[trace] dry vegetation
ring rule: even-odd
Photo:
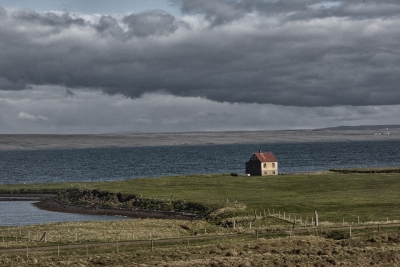
[[[165,244],[156,242],[152,251],[149,243],[138,245],[126,244],[122,243],[98,247],[84,247],[72,249],[63,248],[59,251],[31,252],[27,255],[24,251],[17,253],[0,255],[0,266],[7,266],[153,266],[339,266],[397,266],[400,261],[400,241],[398,229],[392,229],[385,232],[361,232],[349,238],[341,233],[327,234],[323,236],[300,236],[269,238],[261,238],[257,240],[247,236],[238,236],[227,238],[221,238],[211,241],[191,241],[189,246],[186,241]],[[337,240],[333,237],[341,235],[343,239]]]
[[[127,220],[109,221],[97,221],[77,222],[55,223],[34,225],[15,227],[0,227],[0,248],[15,248],[41,246],[49,246],[67,244],[77,244],[91,242],[109,242],[142,240],[173,238],[197,235],[198,232],[204,233],[204,228],[209,233],[215,233],[219,230],[217,226],[198,220],[194,221],[182,220],[144,219],[125,219]],[[46,232],[46,243],[38,241]]]

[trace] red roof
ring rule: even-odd
[[[277,162],[277,160],[272,152],[263,152],[259,153],[255,153],[256,157],[258,158],[260,162]]]

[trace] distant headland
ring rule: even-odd
[[[158,146],[181,145],[224,144],[266,143],[273,142],[333,142],[337,141],[396,140],[400,140],[400,125],[371,125],[369,126],[343,126],[328,128],[301,130],[247,131],[202,132],[151,133],[80,134],[65,135],[41,134],[6,134],[0,135],[0,150],[41,149],[72,148],[94,148],[117,147]]]

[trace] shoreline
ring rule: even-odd
[[[15,150],[61,149],[103,148],[116,148],[133,147],[156,146],[197,145],[228,144],[244,144],[273,143],[320,142],[361,141],[375,141],[400,140],[400,128],[390,128],[390,135],[388,134],[389,130],[377,129],[331,129],[309,130],[284,130],[262,131],[239,131],[217,132],[197,132],[175,133],[150,133],[144,134],[136,133],[126,134],[74,134],[68,135],[36,134],[6,134],[0,135],[0,151]]]
[[[193,220],[197,220],[201,219],[198,215],[180,212],[155,210],[141,210],[117,208],[105,208],[93,207],[79,206],[61,203],[56,200],[57,195],[51,194],[0,194],[0,201],[38,201],[32,204],[40,209],[49,211],[79,214],[96,215],[119,216],[124,216],[134,218],[144,218],[167,219]]]

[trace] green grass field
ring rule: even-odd
[[[50,192],[73,187],[81,187],[89,189],[99,189],[103,191],[128,193],[146,198],[181,199],[205,203],[238,202],[246,205],[246,210],[240,215],[253,214],[254,209],[258,213],[268,209],[272,213],[293,217],[311,218],[314,211],[318,211],[320,221],[339,222],[357,222],[358,218],[362,222],[394,220],[400,220],[400,174],[342,174],[326,172],[318,174],[295,174],[264,177],[256,177],[221,175],[194,175],[152,178],[143,178],[112,182],[90,183],[29,184],[21,185],[0,185],[0,192],[12,191],[16,192],[25,191]]]

